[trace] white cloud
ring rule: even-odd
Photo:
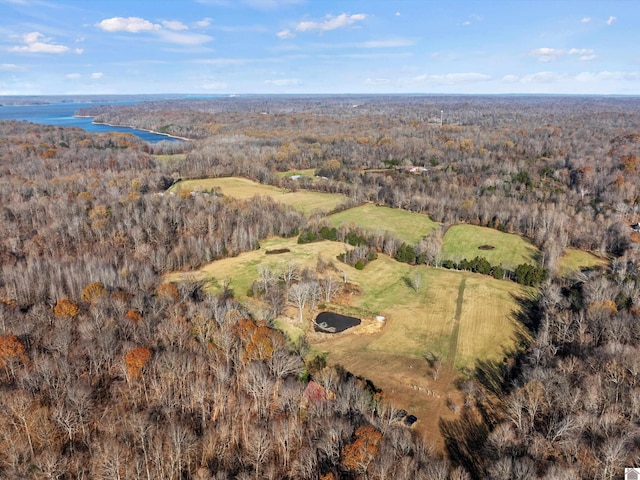
[[[287,39],[295,37],[295,35],[288,29],[286,29],[281,31],[276,34],[280,39]]]
[[[615,16],[610,16],[606,21],[607,25],[611,26],[614,22],[615,21],[617,20]]]
[[[211,23],[212,19],[208,17],[205,18],[197,22],[196,21],[194,25],[199,28],[203,28],[208,27]]]
[[[395,15],[396,16],[401,16],[401,13],[400,12],[396,12]]]
[[[59,54],[69,52],[69,47],[62,45],[47,43],[45,43],[51,40],[46,39],[40,32],[30,32],[22,36],[25,44],[26,45],[10,47],[9,51],[24,53],[50,53]]]
[[[368,78],[363,82],[367,85],[383,85],[388,84],[392,81],[391,80],[386,78]]]
[[[596,59],[595,51],[591,49],[582,49],[572,48],[568,50],[549,48],[544,47],[533,50],[529,52],[530,55],[538,57],[538,61],[543,62],[550,62],[566,55],[579,55],[580,60],[586,61]]]
[[[280,86],[298,86],[302,84],[302,81],[299,79],[276,79],[274,80],[266,80],[265,83],[269,85]]]
[[[581,49],[571,48],[568,53],[571,55],[591,55],[595,52],[591,49]]]
[[[461,24],[464,26],[468,26],[471,25],[471,22],[469,21],[465,21]]]
[[[81,77],[82,76],[78,73],[71,73],[66,75],[66,78],[71,79],[77,79]]]
[[[356,22],[364,20],[367,16],[364,14],[357,14],[349,15],[345,13],[337,16],[330,15],[326,15],[323,20],[318,22],[312,21],[303,21],[298,23],[295,30],[303,32],[310,31],[323,32],[346,27],[355,24]]]
[[[425,83],[443,85],[454,85],[487,81],[491,79],[491,76],[474,72],[468,72],[464,73],[455,73],[431,75],[425,74],[415,77],[410,81],[413,83]]]
[[[105,75],[101,72],[95,72],[90,75],[90,78],[96,80],[101,78]]]
[[[518,81],[519,79],[519,77],[515,75],[509,74],[504,76],[503,75],[502,81],[506,83],[514,83]]]
[[[104,19],[96,25],[104,31],[112,32],[127,31],[125,32],[136,33],[144,31],[149,31],[158,30],[162,27],[158,24],[154,24],[142,18],[136,17],[112,17],[114,18]]]
[[[533,56],[537,56],[540,62],[549,62],[554,60],[560,56],[565,54],[564,50],[545,47],[534,49],[528,53]]]
[[[170,30],[177,31],[188,30],[188,28],[186,25],[179,21],[162,21],[162,25],[166,28]]]
[[[74,49],[74,51],[76,54],[82,54],[84,51],[85,50],[81,48],[78,48]]]
[[[591,20],[591,18],[589,17],[585,17],[581,19],[581,23],[589,23]]]
[[[142,18],[136,17],[115,17],[103,20],[96,25],[103,30],[110,32],[128,32],[132,33],[149,32],[156,34],[161,40],[172,43],[191,46],[204,44],[214,39],[210,36],[196,33],[184,32],[189,28],[181,22],[177,21],[163,21],[161,25],[152,23]]]

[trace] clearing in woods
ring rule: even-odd
[[[564,277],[569,276],[574,273],[584,269],[589,269],[606,266],[608,261],[589,252],[573,249],[566,249],[563,256],[559,259],[558,266],[558,274]]]
[[[326,354],[329,364],[340,364],[355,374],[369,379],[378,387],[382,388],[393,403],[418,417],[419,421],[414,428],[441,446],[437,421],[438,417],[453,418],[453,413],[445,406],[448,399],[460,402],[453,382],[460,369],[473,367],[477,360],[502,360],[505,350],[511,349],[517,336],[526,333],[512,316],[518,308],[515,298],[526,290],[512,282],[475,274],[400,263],[382,254],[361,271],[335,260],[348,247],[341,243],[327,241],[298,245],[295,239],[271,238],[261,243],[261,249],[216,261],[193,273],[174,273],[166,279],[174,281],[191,277],[208,281],[210,290],[217,290],[227,281],[239,299],[257,316],[261,311],[260,301],[247,295],[251,283],[259,277],[259,267],[269,266],[277,275],[289,261],[303,268],[315,268],[318,257],[334,262],[336,270],[328,269],[324,275],[332,275],[340,282],[344,271],[348,282],[357,288],[338,296],[331,304],[319,306],[313,313],[305,310],[303,323],[298,323],[296,310],[291,306],[275,323],[294,339],[304,333],[316,354]],[[321,334],[313,331],[312,320],[323,308],[363,319],[361,325],[337,334]],[[435,380],[424,356],[430,352],[443,360],[441,375]],[[422,280],[419,289],[412,288],[411,279],[418,274]],[[286,253],[267,255],[265,250],[290,249]],[[376,315],[387,317],[385,322],[376,321]]]
[[[331,215],[328,217],[333,226],[338,227],[343,224],[353,224],[369,232],[389,232],[401,240],[410,244],[415,244],[423,238],[428,236],[440,225],[436,222],[432,221],[427,215],[383,206],[378,206],[369,203]]]
[[[444,235],[442,250],[442,258],[447,260],[460,261],[464,259],[471,260],[477,256],[486,258],[491,265],[501,265],[505,268],[513,270],[520,264],[527,263],[534,265],[538,264],[539,251],[530,241],[518,235],[505,233],[490,228],[464,224],[450,227]]]
[[[291,206],[307,215],[314,213],[329,213],[341,204],[347,201],[347,197],[341,194],[328,193],[303,190],[291,191],[268,185],[263,184],[241,177],[221,177],[213,178],[186,180],[177,183],[171,187],[170,191],[177,192],[182,190],[203,192],[218,191],[224,195],[239,199],[249,199],[255,196],[266,196],[271,198],[276,202]]]

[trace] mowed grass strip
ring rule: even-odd
[[[333,226],[338,227],[343,224],[352,224],[371,232],[389,232],[403,241],[411,244],[415,244],[435,230],[439,224],[431,220],[427,215],[370,204],[365,204],[328,216]]]
[[[592,254],[592,253],[574,249],[566,249],[563,256],[559,259],[558,272],[560,276],[568,276],[583,269],[588,269],[598,267],[605,267],[609,262],[605,259]]]
[[[346,196],[338,194],[300,190],[293,192],[273,186],[261,184],[245,178],[237,177],[206,178],[204,179],[184,180],[171,187],[170,191],[176,192],[181,190],[194,191],[204,191],[219,190],[223,195],[243,200],[249,199],[255,196],[267,196],[279,203],[291,206],[307,215],[317,212],[328,213],[347,200]]]
[[[456,225],[449,228],[443,237],[442,255],[443,259],[449,259],[459,261],[465,258],[471,260],[477,256],[484,257],[493,265],[501,265],[506,268],[514,270],[518,265],[525,263],[536,265],[539,252],[537,248],[526,239],[517,235],[505,233],[494,229],[471,225]],[[479,249],[484,246],[494,247],[490,249]]]
[[[511,282],[500,281],[475,274],[467,274],[464,295],[455,362],[455,368],[473,367],[476,360],[501,360],[506,351],[512,350],[519,336],[529,337],[526,329],[515,320],[514,313],[518,308],[514,300],[514,296],[523,295],[524,289]]]

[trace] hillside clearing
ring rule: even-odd
[[[506,233],[490,228],[471,225],[456,225],[449,228],[443,237],[442,258],[457,261],[464,259],[471,260],[477,256],[484,257],[493,265],[501,265],[505,268],[513,270],[520,264],[527,263],[534,265],[538,263],[539,250],[531,242],[520,236]]]
[[[439,224],[433,221],[426,215],[367,203],[329,216],[329,220],[333,226],[338,227],[343,224],[352,224],[370,232],[389,232],[401,240],[410,244],[415,244],[435,230]]]
[[[574,249],[566,249],[563,256],[559,259],[558,270],[558,274],[561,276],[568,276],[583,269],[589,269],[597,267],[603,267],[608,264],[607,260],[592,254],[592,253]]]
[[[237,177],[221,177],[219,178],[211,178],[188,180],[184,180],[171,187],[170,191],[176,192],[181,190],[194,191],[218,191],[224,195],[239,199],[249,199],[255,196],[267,196],[279,203],[290,206],[307,215],[314,213],[328,213],[347,200],[346,195],[303,190],[291,191],[268,185],[261,184],[245,178]]]

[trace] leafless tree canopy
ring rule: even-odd
[[[89,112],[102,120],[192,138],[191,142],[150,145],[126,134],[89,134],[80,130],[0,121],[0,476],[4,478],[291,478],[497,478],[620,478],[623,467],[639,463],[640,384],[638,267],[640,236],[631,230],[640,206],[640,99],[623,97],[255,97],[228,99],[158,101],[123,107],[100,107]],[[345,193],[351,206],[367,201],[424,213],[445,226],[465,222],[525,235],[542,251],[540,260],[551,276],[530,299],[523,299],[520,319],[534,334],[497,364],[483,364],[460,386],[466,401],[455,422],[442,422],[448,458],[436,456],[401,423],[393,407],[345,371],[305,364],[299,352],[264,321],[278,316],[289,300],[299,309],[330,301],[348,279],[319,261],[324,272],[315,277],[286,264],[279,271],[263,269],[253,287],[270,305],[263,318],[250,319],[229,288],[216,297],[205,293],[200,283],[165,284],[161,276],[170,271],[193,269],[213,260],[257,248],[270,235],[292,236],[304,229],[319,233],[327,224],[263,197],[242,201],[212,193],[171,195],[166,190],[179,179],[239,175],[283,187]],[[567,246],[594,251],[611,259],[611,268],[559,278],[558,261]],[[440,267],[443,229],[411,247],[422,263]],[[373,233],[367,240],[372,251],[394,255],[404,246],[390,235]],[[277,172],[313,167],[323,181],[281,179]],[[343,241],[362,233],[340,228],[335,239]],[[418,293],[424,278],[412,277],[411,283]]]

